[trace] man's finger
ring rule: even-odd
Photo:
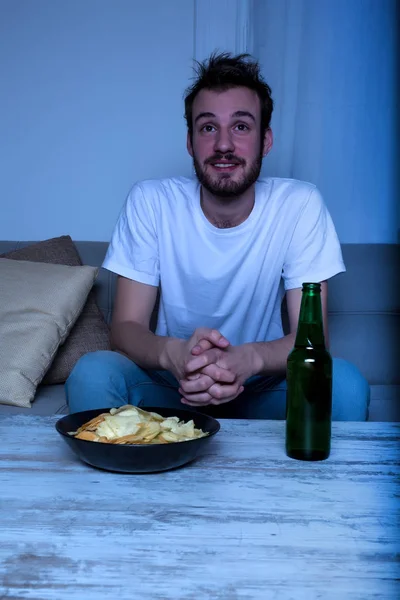
[[[218,358],[220,350],[216,348],[211,348],[213,349],[208,350],[188,361],[185,367],[185,372],[189,374],[193,372],[198,371],[211,364],[216,362]]]
[[[191,338],[195,346],[203,339],[209,341],[214,346],[224,348],[229,347],[230,343],[218,330],[214,329],[202,328],[197,328]]]
[[[206,392],[194,394],[186,394],[180,387],[179,392],[182,396],[181,401],[183,404],[187,404],[191,406],[201,406],[210,404],[212,397]]]
[[[199,354],[212,348],[213,344],[209,341],[205,339],[201,339],[192,349],[191,352],[194,355],[199,355]]]
[[[231,400],[239,394],[239,389],[244,386],[241,386],[236,383],[230,385],[226,384],[221,385],[215,382],[208,390],[208,392],[215,400],[220,401],[227,399]]]
[[[201,376],[194,380],[184,379],[179,381],[180,387],[185,394],[190,394],[194,393],[207,391],[215,382],[213,379],[206,375],[199,375]]]
[[[214,405],[219,405],[230,402],[231,401],[235,399],[244,391],[244,387],[242,385],[237,392],[237,393],[230,397],[218,399],[212,398],[211,402],[210,403]]]
[[[215,364],[210,364],[203,368],[201,371],[202,374],[207,375],[215,381],[213,382],[229,383],[233,383],[235,380],[235,374],[230,371],[219,366]]]
[[[208,392],[203,394],[188,394],[187,397],[182,394],[181,403],[196,407],[208,405],[210,404],[215,405],[219,405],[230,402],[236,398],[244,391],[244,387],[240,386],[235,393],[230,396],[219,398],[218,399],[210,395]],[[181,393],[184,391],[180,388],[179,392]],[[227,387],[226,385],[221,387]]]

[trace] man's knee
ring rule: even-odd
[[[96,374],[96,377],[109,371],[110,368],[115,361],[115,357],[116,353],[112,351],[93,351],[85,354],[78,360],[73,368],[67,381],[85,378]]]
[[[83,355],[77,362],[67,380],[65,386],[66,394],[68,399],[78,396],[92,394],[99,394],[103,395],[114,388],[121,394],[126,394],[126,389],[129,381],[141,380],[143,376],[141,369],[127,357],[117,352],[111,351],[95,351]]]
[[[138,366],[125,356],[119,353],[111,351],[97,351],[83,355],[76,363],[65,385],[67,401],[71,412],[77,412],[81,410],[88,410],[94,408],[118,407],[128,402],[129,398],[128,384],[143,380],[143,372]]]
[[[355,365],[343,359],[337,358],[333,358],[333,393],[332,420],[355,421],[366,421],[368,418],[368,411],[370,399],[370,388],[368,382]]]

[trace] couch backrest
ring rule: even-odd
[[[400,246],[393,244],[343,244],[342,249],[347,272],[332,278],[329,283],[329,324],[331,351],[334,356],[339,356],[355,363],[371,384],[400,384],[400,359],[399,344],[400,322],[400,305],[398,277],[399,271]],[[115,275],[101,268],[94,288],[99,306],[107,322],[111,319],[116,279]],[[100,266],[104,258],[108,244],[104,242],[75,242],[77,248],[84,264]],[[26,245],[33,242],[0,242],[0,253]],[[156,321],[156,309],[153,314],[151,325],[154,331]]]
[[[400,246],[393,244],[346,244],[341,246],[347,271],[333,278],[329,285],[329,325],[332,354],[349,360],[356,364],[371,384],[400,384],[400,359],[399,344],[400,322],[400,302],[398,278],[399,270]]]

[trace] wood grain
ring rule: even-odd
[[[179,470],[151,475],[121,475],[94,470],[78,460],[53,428],[57,418],[23,416],[0,418],[0,527],[0,599],[60,600],[137,599],[233,600],[396,599],[400,598],[400,508],[399,423],[333,423],[332,457],[321,463],[303,463],[287,458],[284,451],[284,422],[221,420],[221,430],[197,461]]]

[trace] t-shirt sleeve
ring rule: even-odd
[[[322,282],[345,270],[340,244],[332,219],[318,189],[313,188],[301,212],[295,227],[292,238],[289,244],[285,258],[282,274],[286,290],[302,287],[303,282]]]
[[[155,218],[150,198],[146,198],[139,184],[136,184],[130,192],[118,218],[102,267],[124,277],[149,285],[158,286],[159,282],[159,264],[158,243]]]

